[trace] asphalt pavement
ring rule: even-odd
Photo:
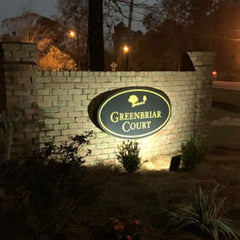
[[[240,91],[240,82],[232,82],[228,81],[230,82],[224,81],[213,81],[213,87],[216,88],[227,89],[231,90],[235,90]]]
[[[240,82],[233,82],[213,81],[213,102],[211,114],[212,124],[211,124],[209,140],[214,149],[236,149],[240,152]]]

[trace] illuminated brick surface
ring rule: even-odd
[[[145,86],[159,89],[165,92],[170,99],[172,107],[172,117],[166,126],[156,134],[139,140],[141,152],[143,158],[154,159],[163,154],[178,154],[182,142],[186,141],[195,130],[207,135],[210,124],[209,116],[212,100],[212,80],[211,75],[213,59],[213,54],[208,52],[194,52],[188,53],[197,71],[175,72],[80,72],[46,72],[38,71],[36,64],[36,45],[20,43],[2,43],[0,47],[1,53],[1,79],[0,86],[5,88],[6,97],[1,91],[1,107],[6,107],[9,111],[15,106],[23,109],[24,114],[14,135],[14,152],[23,150],[25,152],[40,148],[44,142],[52,140],[58,144],[77,134],[82,134],[86,131],[94,130],[94,136],[89,147],[93,150],[90,160],[90,164],[98,163],[103,161],[114,162],[114,155],[117,151],[117,147],[123,140],[108,135],[96,127],[90,119],[88,113],[88,106],[92,99],[102,93],[113,89],[134,86]]]

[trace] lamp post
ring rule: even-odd
[[[125,56],[125,71],[128,71],[129,59],[129,48],[126,44],[125,46],[124,44],[123,49]]]
[[[77,69],[80,70],[80,66],[81,62],[80,57],[80,35],[78,31],[79,30],[69,30],[68,33],[69,37],[73,39],[74,39],[74,46],[76,43],[76,60],[75,58],[77,65]]]

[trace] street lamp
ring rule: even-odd
[[[129,47],[126,45],[124,45],[123,48],[123,50],[125,54],[125,71],[128,71],[129,59]]]
[[[217,71],[213,70],[215,71],[212,71],[212,76],[216,81],[217,75]]]
[[[129,52],[129,47],[126,45],[124,45],[123,48],[123,50],[125,54]]]
[[[72,38],[75,38],[76,36],[76,32],[74,30],[70,30],[69,32],[69,36]]]
[[[73,29],[68,31],[68,36],[73,39],[74,39],[72,43],[73,43],[74,46],[76,46],[76,50],[75,53],[72,54],[76,56],[75,59],[75,60],[77,64],[77,69],[80,70],[80,66],[81,62],[80,57],[80,35],[78,30],[77,29]]]

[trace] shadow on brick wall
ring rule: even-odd
[[[116,92],[124,88],[119,88],[109,91],[105,92],[97,96],[93,99],[91,101],[88,107],[88,113],[89,117],[91,120],[95,125],[97,127],[100,129],[101,129],[98,123],[97,116],[97,112],[100,105],[106,98],[112,95]]]
[[[2,62],[3,56],[3,51],[1,47],[0,48],[0,110],[5,109],[6,109],[6,92],[5,83],[4,79],[5,79],[3,66]]]
[[[191,59],[187,53],[185,52],[183,52],[181,58],[181,66],[180,71],[195,71],[195,68]]]

